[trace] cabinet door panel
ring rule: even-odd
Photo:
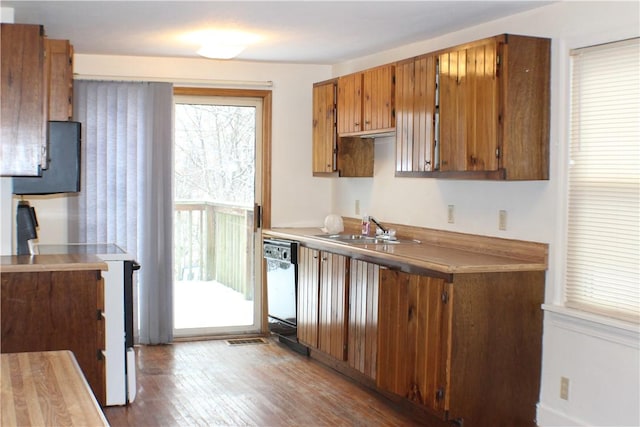
[[[492,171],[498,169],[498,159],[496,153],[498,146],[498,126],[499,96],[496,68],[497,43],[495,39],[490,39],[478,45],[445,53],[439,56],[440,66],[440,95],[439,99],[440,113],[440,169],[444,171]]]
[[[46,165],[47,94],[45,83],[45,75],[44,40],[42,27],[38,25],[1,24],[1,103],[2,131],[0,139],[0,175],[18,175],[33,176],[38,175],[40,165]]]
[[[347,282],[347,258],[344,256],[325,252],[321,252],[320,293],[318,336],[318,349],[340,360],[346,360],[347,318],[348,287]]]
[[[416,59],[415,64],[415,87],[414,91],[415,95],[414,112],[414,144],[412,164],[412,171],[431,171],[433,167],[434,120],[435,102],[435,63],[436,61],[434,56],[429,56]]]
[[[362,130],[362,73],[356,73],[338,78],[338,98],[337,100],[338,118],[337,122],[338,134],[357,132]]]
[[[442,416],[446,409],[446,392],[448,381],[448,355],[450,328],[450,312],[442,297],[445,287],[444,280],[425,276],[421,276],[381,269],[380,274],[378,337],[378,353],[377,386],[423,405]]]
[[[379,297],[378,351],[377,386],[406,398],[410,380],[406,361],[415,353],[415,345],[408,340],[410,335],[408,331],[408,308],[409,296],[408,275],[404,275],[398,272],[387,270],[380,270]]]
[[[299,247],[298,272],[298,293],[297,334],[299,341],[314,348],[318,348],[318,318],[319,296],[319,251],[303,247]]]
[[[336,141],[335,114],[335,83],[331,82],[326,84],[314,86],[313,91],[313,173],[329,173],[335,171],[336,167],[334,157],[334,153]]]
[[[396,64],[396,171],[411,171],[413,163],[414,123],[414,104],[416,100],[414,96],[415,79],[414,81],[415,69],[415,62],[412,60]]]
[[[423,56],[396,65],[396,172],[423,172],[433,170],[434,128],[435,98],[435,56]]]
[[[469,111],[466,115],[467,119],[467,132],[468,136],[467,145],[466,170],[494,170],[498,168],[496,155],[497,141],[498,111],[498,91],[496,73],[496,42],[492,39],[489,43],[468,49],[466,54],[467,86]]]
[[[390,65],[367,70],[363,73],[363,104],[364,126],[362,130],[367,131],[372,130],[387,129],[395,126],[394,108],[395,88],[394,79],[395,67]]]
[[[379,272],[379,266],[374,264],[356,260],[350,260],[349,300],[348,361],[350,366],[373,379],[376,377],[377,355],[378,294]]]
[[[73,100],[73,49],[68,40],[58,40],[46,39],[45,43],[47,55],[46,60],[47,64],[48,84],[49,96],[48,94],[49,110],[48,114],[49,120],[56,121],[66,121],[70,120],[72,116]]]
[[[440,118],[440,169],[444,171],[451,170],[464,170],[466,154],[466,115],[468,111],[466,107],[466,94],[462,87],[465,82],[466,51],[462,50],[445,53],[439,56],[440,70],[439,78],[440,92],[439,100]]]

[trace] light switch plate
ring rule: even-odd
[[[505,231],[507,228],[507,211],[505,210],[500,210],[499,213],[499,220],[498,222],[499,230]]]
[[[454,205],[448,205],[447,218],[448,223],[454,224],[453,223],[455,222],[454,209]]]

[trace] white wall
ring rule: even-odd
[[[374,178],[341,179],[334,181],[334,210],[342,215],[354,216],[354,200],[360,200],[361,210],[380,220],[464,232],[550,243],[550,253],[546,284],[542,387],[537,419],[540,425],[640,426],[640,349],[638,327],[591,316],[581,316],[562,308],[565,222],[565,180],[569,79],[569,49],[640,36],[640,2],[560,2],[511,17],[397,49],[335,65],[333,71],[336,76],[493,35],[508,33],[550,37],[552,42],[550,181],[497,182],[394,178],[393,138],[376,140]],[[560,376],[570,379],[569,400],[559,399]],[[498,212],[501,208],[508,211],[507,231],[498,231]],[[447,207],[455,204],[455,224],[447,224]]]

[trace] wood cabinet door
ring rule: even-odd
[[[313,153],[313,173],[330,173],[336,170],[335,158],[336,144],[336,82],[329,82],[322,84],[314,85],[313,90],[313,129],[312,133]]]
[[[35,176],[39,174],[41,165],[46,165],[47,105],[47,93],[44,74],[45,66],[43,28],[38,25],[10,24],[1,24],[0,47],[2,54],[0,58],[1,68],[1,103],[0,175],[11,176],[21,175],[26,176]]]
[[[396,64],[396,172],[424,172],[433,170],[434,144],[434,126],[436,75],[436,60],[434,56],[429,55]]]
[[[378,328],[377,386],[381,388],[423,405],[443,417],[447,408],[447,396],[450,337],[450,325],[451,313],[446,292],[446,282],[442,279],[382,269],[380,273]]]
[[[347,330],[348,320],[347,316],[348,290],[348,258],[344,256],[322,251],[320,263],[320,291],[318,337],[318,348],[322,351],[339,360],[346,360],[347,348]]]
[[[314,348],[318,348],[318,325],[319,303],[319,251],[301,246],[300,245],[298,257],[298,301],[297,324],[297,337],[300,342]]]
[[[105,404],[106,387],[105,376],[105,362],[99,352],[105,348],[104,337],[104,321],[98,317],[98,310],[104,311],[102,279],[99,271],[61,271],[55,272],[21,273],[3,273],[1,279],[1,298],[2,328],[0,348],[3,353],[60,350],[72,350],[82,371],[97,399],[101,404]]]
[[[67,121],[72,118],[73,106],[73,49],[68,40],[59,40],[45,39],[46,57],[46,74],[48,77],[48,112],[49,120],[56,121]]]
[[[395,117],[395,65],[386,65],[364,71],[363,76],[362,101],[363,117],[364,125],[361,130],[366,131],[389,130],[393,130],[396,124]]]
[[[509,35],[507,43],[499,44],[498,49],[502,48],[500,67],[507,71],[500,73],[503,106],[502,117],[503,132],[502,151],[500,160],[507,173],[507,179],[540,179],[544,180],[549,179],[550,74],[550,39]]]
[[[376,377],[377,357],[378,291],[380,267],[375,264],[353,259],[350,260],[349,305],[348,348],[348,365],[373,379]]]
[[[470,46],[439,54],[439,115],[440,169],[444,171],[492,171],[498,169],[498,138],[499,96],[497,73],[497,42],[495,37]]]
[[[338,91],[337,98],[337,130],[339,135],[363,131],[362,120],[362,95],[363,73],[355,73],[349,75],[343,76],[338,79],[337,87]]]

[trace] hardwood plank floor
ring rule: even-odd
[[[105,415],[112,426],[329,426],[405,426],[432,425],[418,414],[405,411],[375,392],[354,382],[342,375],[309,358],[296,353],[273,339],[267,339],[267,344],[238,345],[230,346],[223,340],[183,342],[160,346],[136,346],[138,368],[137,377],[137,399],[128,407],[104,407]]]

